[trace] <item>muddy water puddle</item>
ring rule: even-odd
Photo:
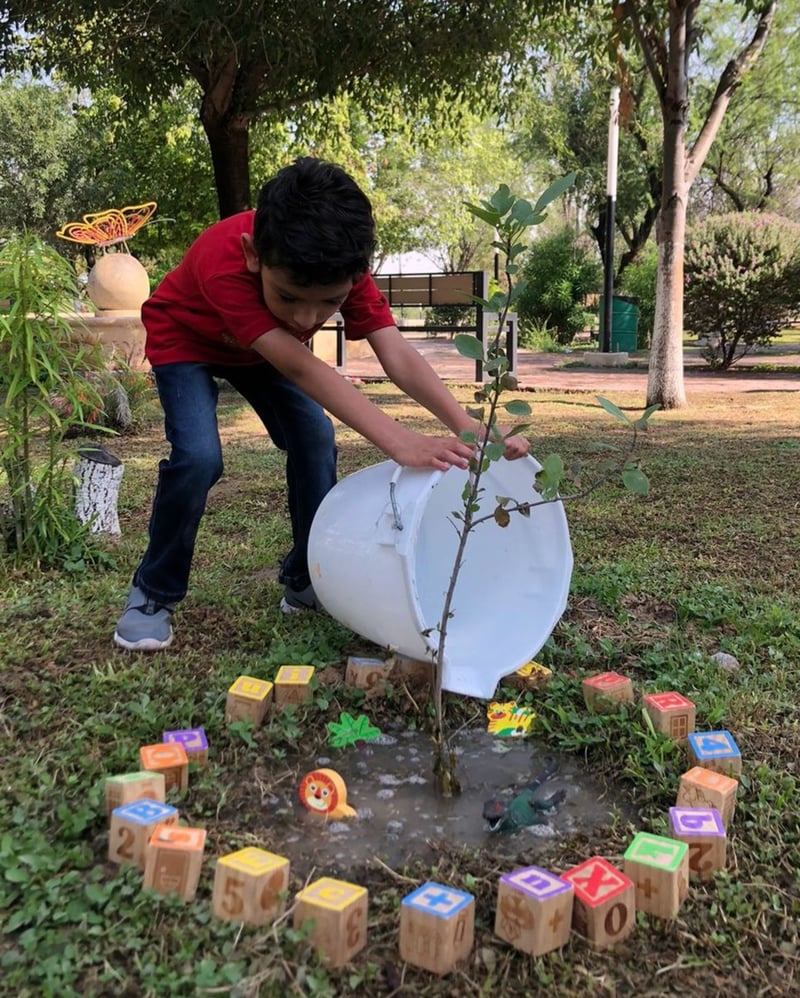
[[[483,731],[465,731],[455,739],[462,794],[446,800],[438,796],[433,787],[430,737],[410,730],[396,736],[382,736],[381,741],[314,759],[308,769],[328,767],[337,771],[346,783],[347,802],[356,812],[356,818],[338,820],[309,813],[297,802],[281,843],[284,853],[303,868],[333,864],[344,871],[376,857],[395,869],[411,860],[430,856],[431,842],[444,841],[451,846],[486,849],[499,856],[544,851],[552,839],[609,825],[615,813],[633,819],[633,810],[625,801],[610,799],[607,788],[587,775],[578,758],[557,756],[528,739],[494,737]],[[532,797],[542,805],[541,810],[534,804],[535,824],[515,830],[491,831],[484,813],[484,803],[498,798],[505,806],[533,785]]]

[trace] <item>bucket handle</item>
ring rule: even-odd
[[[389,492],[390,502],[392,509],[392,515],[394,520],[393,527],[396,530],[401,531],[404,529],[400,513],[400,510],[396,498],[396,475],[389,484]]]

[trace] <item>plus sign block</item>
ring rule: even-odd
[[[305,665],[284,665],[279,668],[275,676],[274,689],[274,702],[276,706],[283,706],[289,704],[298,704],[308,701],[311,697],[312,692],[310,684],[315,672],[314,667]]]
[[[165,799],[165,779],[163,773],[143,771],[107,777],[105,781],[105,799],[107,816],[110,817],[114,809],[128,803],[145,798],[159,801],[163,803]]]
[[[583,936],[597,949],[607,948],[623,940],[632,932],[635,925],[635,903],[636,893],[634,884],[625,874],[601,857],[593,857],[565,872],[560,877],[573,886],[575,890],[572,927]]]
[[[184,790],[188,788],[188,759],[184,746],[178,743],[162,743],[140,747],[140,761],[143,769],[163,774],[167,792],[171,789]]]
[[[315,881],[297,894],[294,908],[293,925],[298,930],[308,921],[312,922],[310,942],[318,951],[324,962],[333,967],[343,966],[366,945],[368,894],[366,889],[354,884],[326,877]]]
[[[702,767],[696,766],[681,776],[676,802],[676,807],[705,808],[716,808],[721,817],[723,826],[727,828],[733,816],[738,785],[738,780]]]
[[[166,895],[176,894],[185,901],[194,900],[201,871],[206,834],[203,829],[161,824],[155,828],[147,846],[145,862],[144,887]]]
[[[273,686],[271,682],[244,675],[238,677],[228,690],[226,701],[225,722],[230,723],[240,720],[249,720],[257,727],[263,722],[273,698]]]
[[[664,734],[676,742],[684,742],[689,734],[694,731],[696,710],[694,704],[678,692],[663,692],[645,695],[643,699],[643,707],[651,719],[655,730]]]
[[[741,754],[730,732],[723,730],[706,732],[694,732],[688,736],[688,747],[690,761],[694,764],[726,775],[735,778],[741,774],[742,764]]]
[[[399,948],[401,960],[440,975],[449,973],[458,962],[468,957],[473,947],[475,903],[471,894],[429,881],[404,898],[401,905]]]
[[[208,742],[203,728],[193,728],[191,729],[181,729],[163,732],[162,739],[163,743],[180,743],[186,752],[188,760],[202,766],[208,762]]]
[[[624,872],[633,882],[636,889],[636,909],[664,918],[674,918],[688,892],[689,864],[688,845],[673,839],[642,832],[637,834],[624,854]]]
[[[221,857],[217,860],[212,900],[212,913],[221,920],[235,920],[258,926],[268,923],[283,912],[289,875],[290,860],[256,847],[248,847]]]
[[[565,945],[570,935],[573,911],[574,889],[571,884],[545,870],[532,866],[502,876],[499,884],[494,931],[496,935],[522,951],[534,956],[539,956]]]
[[[634,698],[632,680],[618,673],[609,671],[591,676],[583,680],[581,685],[586,706],[598,713],[616,712],[620,702],[633,702]]]
[[[689,879],[710,880],[715,871],[724,869],[726,861],[726,831],[720,813],[716,808],[686,807],[671,807],[669,811],[670,836],[688,845],[689,854]]]
[[[160,801],[143,798],[123,805],[113,810],[110,824],[108,857],[110,862],[119,863],[130,863],[144,869],[147,844],[157,824],[176,824],[178,820],[178,813],[177,809]]]

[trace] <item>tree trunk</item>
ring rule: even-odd
[[[249,156],[249,120],[239,116],[232,121],[225,119],[218,119],[206,114],[204,109],[201,119],[209,142],[221,219],[252,207],[250,185]]]
[[[78,520],[83,524],[90,524],[91,533],[107,533],[116,538],[121,534],[117,508],[118,493],[124,470],[124,464],[115,456],[101,447],[88,447],[79,450],[79,460],[75,469],[76,486],[75,499],[75,509]]]

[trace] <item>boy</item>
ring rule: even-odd
[[[194,241],[180,265],[167,275],[142,309],[147,357],[151,363],[165,417],[165,434],[171,446],[170,458],[161,462],[149,526],[149,544],[135,573],[127,604],[116,626],[114,641],[125,649],[151,651],[167,647],[174,638],[171,619],[176,604],[186,595],[196,536],[210,489],[223,472],[222,454],[216,420],[217,378],[224,378],[254,408],[274,443],[286,452],[286,471],[293,546],[282,562],[278,581],[285,587],[280,609],[286,612],[319,608],[308,575],[307,542],[314,513],[336,480],[336,451],[333,426],[324,408],[364,436],[400,465],[443,469],[466,466],[472,450],[457,434],[477,427],[418,352],[404,340],[368,270],[375,240],[371,203],[348,174],[332,164],[306,156],[279,171],[262,189],[256,210],[240,213],[214,224]],[[347,339],[367,339],[390,380],[441,420],[453,435],[431,436],[413,432],[387,415],[304,345],[337,310],[343,315]],[[528,442],[516,436],[506,442],[507,457],[526,455]]]

